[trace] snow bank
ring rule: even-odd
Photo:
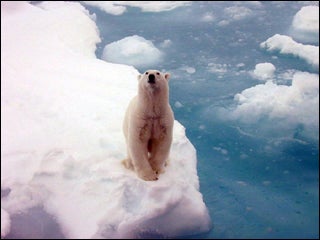
[[[170,11],[176,8],[190,5],[192,1],[102,1],[104,2],[96,1],[82,1],[84,4],[97,7],[106,12],[107,13],[115,15],[119,15],[123,14],[126,10],[126,6],[134,7],[138,7],[139,8],[144,12],[155,12]]]
[[[2,234],[6,235],[9,230],[10,216],[35,206],[41,206],[57,220],[66,238],[96,238],[171,237],[204,232],[210,230],[210,218],[199,189],[199,183],[196,168],[196,151],[186,137],[184,127],[175,121],[174,136],[169,165],[157,182],[146,182],[138,178],[135,173],[124,168],[120,162],[125,156],[125,144],[121,129],[122,121],[127,104],[136,92],[138,71],[132,67],[104,62],[94,57],[95,44],[99,41],[98,31],[88,12],[78,3],[66,2],[57,2],[43,3],[36,7],[24,2],[1,2],[1,48],[2,52],[1,71],[1,189],[10,189],[9,195],[1,198],[1,224]],[[18,224],[11,221],[11,226]]]
[[[274,77],[274,73],[276,69],[274,65],[271,63],[265,62],[267,63],[262,63],[256,64],[255,68],[253,72],[253,76],[259,79],[260,80],[267,81],[265,80],[270,80]]]
[[[145,68],[149,67],[150,68],[156,68],[156,64],[158,64],[163,59],[163,54],[160,50],[156,48],[150,40],[147,40],[140,36],[134,35],[135,36],[130,36],[122,39],[118,41],[107,44],[104,48],[103,53],[101,58],[106,61],[130,65],[137,67]]]
[[[264,42],[261,43],[259,47],[264,48],[268,51],[278,51],[283,54],[291,54],[295,56],[303,59],[310,64],[316,68],[320,67],[319,66],[319,47],[317,46],[310,45],[306,45],[299,43],[298,43],[288,36],[277,34],[275,34],[275,35],[269,38]]]
[[[319,43],[319,6],[305,6],[300,9],[296,14],[293,19],[292,24],[291,35],[298,40],[305,42]]]

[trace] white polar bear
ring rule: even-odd
[[[172,139],[172,132],[174,120],[173,112],[169,104],[169,90],[168,81],[170,77],[170,73],[162,73],[156,70],[148,70],[143,74],[138,76],[138,94],[131,101],[127,109],[123,125],[123,129],[126,140],[127,148],[127,158],[122,162],[127,168],[135,170],[139,177],[145,180],[157,180],[160,173],[164,171],[164,166],[169,155]]]

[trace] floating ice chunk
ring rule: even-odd
[[[184,66],[186,67],[182,67],[181,69],[186,71],[187,73],[192,74],[196,72],[196,69],[194,67]]]
[[[319,6],[305,6],[300,9],[296,14],[293,19],[292,24],[291,35],[298,40],[305,42],[318,43],[319,43]]]
[[[236,181],[236,183],[242,186],[247,186],[248,184],[244,181]]]
[[[298,30],[302,30],[316,33],[319,32],[319,6],[305,6],[300,9],[294,17],[292,24],[294,28]]]
[[[134,7],[138,7],[144,12],[155,12],[170,11],[175,9],[176,8],[180,7],[189,6],[191,3],[191,1],[127,1],[121,2],[122,1],[116,3],[122,4],[128,6]]]
[[[240,93],[236,94],[234,98],[238,105],[235,109],[231,111],[231,116],[250,123],[255,122],[262,118],[277,119],[280,126],[280,123],[284,123],[288,126],[294,126],[297,124],[304,124],[310,128],[310,134],[317,131],[319,127],[319,75],[305,72],[295,72],[292,79],[292,86],[282,85],[278,85],[269,80],[264,84],[260,84],[250,88],[246,89]]]
[[[176,108],[180,108],[184,106],[183,105],[181,102],[177,101],[174,103],[174,105]]]
[[[239,69],[243,69],[245,66],[245,64],[243,63],[240,63],[236,64],[236,67]]]
[[[106,12],[107,13],[114,15],[121,15],[126,11],[126,7],[119,4],[116,4],[112,1],[81,1],[81,3],[83,3],[86,5],[97,7],[101,10]]]
[[[156,48],[150,40],[147,40],[142,37],[135,35],[133,35],[111,43],[105,46],[102,55],[102,59],[109,62],[125,64],[130,65],[137,67],[143,67],[143,68],[155,66],[157,64],[162,61],[163,54],[160,50]]]
[[[299,43],[298,43],[288,36],[277,34],[275,34],[275,35],[269,38],[265,41],[260,44],[260,48],[264,48],[268,51],[278,51],[283,54],[291,54],[298,57],[303,59],[307,62],[313,66],[318,68],[319,66],[319,48],[318,46],[306,45]]]
[[[254,77],[259,78],[257,79],[262,80],[264,81],[272,79],[274,77],[274,73],[276,69],[274,65],[272,63],[264,62],[266,63],[262,63],[256,64],[255,68],[253,72]]]
[[[160,45],[162,48],[167,48],[171,46],[172,45],[172,41],[169,39],[164,40]]]
[[[206,22],[211,22],[215,21],[216,18],[212,12],[207,12],[201,17],[201,21]]]
[[[228,151],[227,150],[220,147],[213,147],[214,150],[221,152],[221,154],[226,155],[228,154]]]

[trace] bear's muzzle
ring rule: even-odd
[[[148,83],[153,84],[155,83],[155,78],[154,74],[150,74],[148,77]]]

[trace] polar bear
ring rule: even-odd
[[[127,158],[122,162],[126,167],[135,171],[140,178],[149,181],[158,179],[158,175],[164,171],[164,167],[168,158],[172,141],[172,132],[174,120],[174,115],[169,103],[169,90],[168,81],[170,77],[170,73],[162,73],[156,70],[148,70],[143,74],[138,76],[138,94],[131,101],[127,109],[123,123],[123,131],[125,136],[127,147]]]

